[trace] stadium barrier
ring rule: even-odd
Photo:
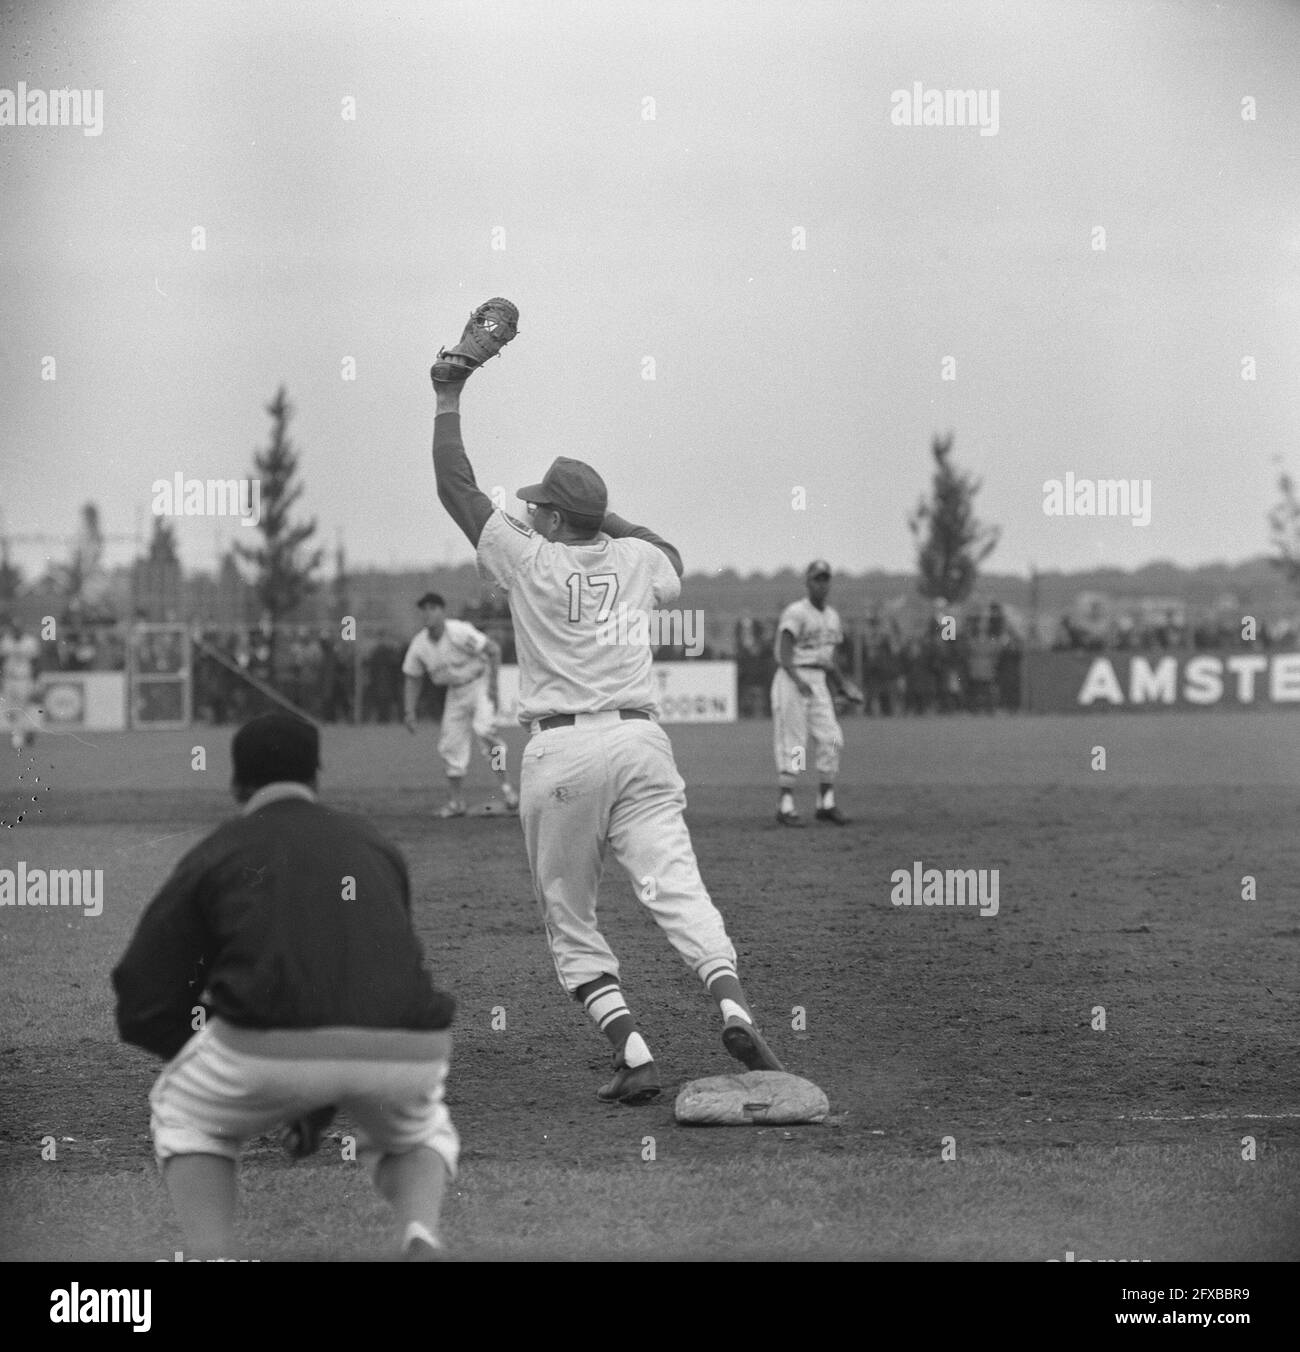
[[[233,660],[206,641],[197,632],[191,639],[196,652],[215,662],[231,674],[236,681],[244,683],[275,705],[320,727],[319,721],[306,711],[275,690],[270,684],[248,671],[243,669]]]
[[[192,720],[192,661],[191,634],[187,625],[173,622],[142,622],[132,625],[127,650],[128,703],[130,726],[135,729],[163,729],[188,727]]]
[[[1191,650],[1176,652],[1117,652],[1033,651],[1025,654],[1025,708],[1031,712],[1064,712],[1300,708],[1300,652],[1212,651]]]

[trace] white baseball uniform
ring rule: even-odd
[[[520,813],[533,880],[560,983],[569,994],[602,975],[619,976],[618,962],[596,924],[597,893],[607,849],[627,871],[638,894],[683,960],[697,973],[721,962],[734,969],[735,951],[703,883],[684,819],[685,793],[668,737],[657,721],[658,707],[649,645],[612,641],[638,627],[612,625],[621,604],[632,614],[670,604],[681,592],[678,576],[663,551],[643,539],[602,535],[584,545],[549,541],[498,509],[484,524],[477,547],[480,572],[509,593],[520,672],[520,722],[534,730],[522,757]],[[556,715],[573,715],[573,724],[542,730],[540,721]]]
[[[820,610],[806,597],[787,606],[779,619],[774,649],[779,664],[782,632],[790,632],[793,640],[793,663],[812,690],[811,696],[803,696],[791,676],[778,664],[771,690],[774,727],[774,747],[779,784],[792,788],[808,761],[807,743],[810,736],[816,743],[814,765],[823,781],[832,781],[837,773],[844,739],[826,680],[825,668],[833,664],[836,650],[844,637],[841,620],[834,608],[827,604]]]
[[[479,738],[487,748],[495,744],[496,712],[488,692],[487,663],[484,654],[489,642],[487,636],[466,621],[448,618],[444,622],[444,633],[435,641],[424,627],[411,639],[402,667],[404,675],[415,678],[427,676],[432,683],[448,687],[438,746],[448,778],[463,778],[468,770],[474,738]]]
[[[22,730],[32,730],[39,722],[39,713],[36,708],[37,688],[35,677],[35,666],[40,656],[41,649],[39,641],[31,634],[16,637],[6,633],[0,640],[0,716],[13,730],[16,738]]]

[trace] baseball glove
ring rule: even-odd
[[[852,710],[859,709],[865,706],[865,696],[853,680],[833,666],[826,670],[827,685],[837,714],[844,714]]]
[[[486,360],[499,354],[502,348],[516,336],[519,316],[518,308],[506,299],[493,297],[473,311],[458,343],[452,347],[441,349],[430,373],[433,383],[457,383],[463,381]]]
[[[332,1105],[317,1109],[290,1123],[285,1127],[281,1138],[284,1150],[291,1160],[301,1160],[315,1153],[319,1148],[323,1134],[335,1118],[338,1109]]]

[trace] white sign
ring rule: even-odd
[[[126,725],[126,676],[124,672],[54,672],[42,676],[41,689],[45,725],[52,730],[81,729],[96,731],[125,729]]]
[[[660,719],[664,724],[687,723],[731,723],[737,721],[737,667],[733,661],[655,662],[652,670],[656,683],[660,708]]]
[[[1139,705],[1223,706],[1280,705],[1300,703],[1300,653],[1266,653],[1246,652],[1227,655],[1202,654],[1151,658],[1140,655],[1094,658],[1076,698],[1079,706],[1108,705]],[[1120,677],[1127,659],[1127,681]]]

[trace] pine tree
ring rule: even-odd
[[[0,538],[0,606],[9,604],[16,599],[22,586],[23,579],[21,569],[10,561],[7,539]]]
[[[156,516],[148,548],[148,561],[170,565],[179,562],[176,541],[175,529],[161,516]]]
[[[179,616],[182,606],[183,575],[177,552],[175,528],[162,516],[155,516],[147,557],[137,560],[133,568],[133,613],[153,621],[175,620]]]
[[[997,528],[985,526],[974,517],[974,499],[982,483],[955,469],[950,462],[953,440],[951,432],[946,438],[933,437],[932,454],[936,464],[929,502],[923,498],[907,521],[917,543],[918,589],[924,597],[960,604],[972,593],[980,565],[996,547],[1001,534]]]
[[[1300,501],[1295,482],[1285,468],[1280,468],[1278,480],[1279,502],[1268,514],[1271,543],[1277,553],[1268,561],[1282,572],[1291,586],[1300,589]]]
[[[335,569],[332,587],[332,599],[336,620],[351,611],[350,596],[350,577],[347,570],[346,554],[340,531],[334,558]]]
[[[254,455],[254,471],[261,484],[261,511],[258,528],[263,538],[261,545],[249,546],[237,542],[234,547],[240,558],[255,568],[254,587],[260,606],[273,623],[284,619],[317,587],[312,575],[322,563],[323,550],[301,553],[316,530],[316,519],[290,523],[290,512],[303,493],[303,486],[297,482],[298,454],[286,431],[293,411],[282,385],[265,411],[273,418],[270,446]]]

